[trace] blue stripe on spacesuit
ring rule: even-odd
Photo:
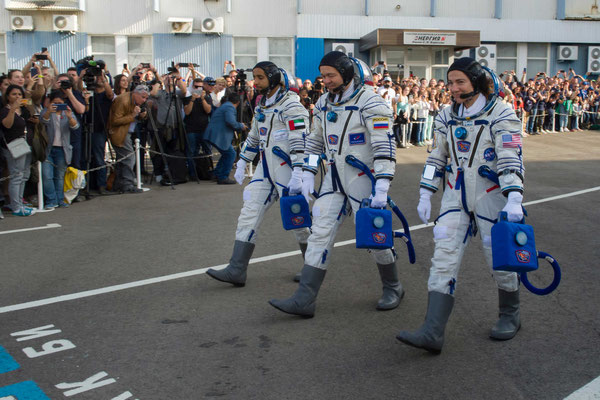
[[[485,221],[489,222],[493,224],[497,223],[498,220],[496,219],[492,219],[484,217],[478,214],[476,214],[477,217]]]

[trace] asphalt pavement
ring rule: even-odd
[[[497,291],[483,258],[477,237],[466,251],[458,281],[455,306],[448,324],[444,349],[438,357],[395,341],[398,330],[418,328],[423,320],[427,299],[427,278],[433,249],[432,228],[423,226],[417,215],[418,181],[427,152],[425,148],[398,149],[398,165],[390,193],[410,223],[418,261],[409,265],[405,245],[397,240],[399,272],[407,294],[396,310],[384,312],[374,310],[381,288],[376,267],[368,253],[353,246],[354,226],[349,218],[338,233],[330,267],[318,298],[315,318],[303,319],[281,313],[267,303],[268,299],[289,297],[298,286],[291,279],[303,264],[292,234],[282,229],[277,203],[269,210],[259,234],[245,288],[237,288],[206,277],[205,268],[226,264],[231,253],[243,190],[241,186],[191,182],[171,188],[152,185],[146,193],[99,197],[61,209],[24,218],[8,216],[0,222],[0,397],[23,399],[185,399],[562,399],[600,375],[600,241],[598,231],[600,216],[600,131],[587,131],[534,136],[523,139],[526,170],[524,202],[529,213],[528,223],[535,227],[537,248],[553,255],[562,267],[562,281],[556,292],[540,297],[521,288],[521,330],[512,341],[490,341],[488,334],[497,317]],[[552,272],[545,262],[529,277],[535,285],[548,285]],[[433,196],[434,209],[439,206],[440,194]]]

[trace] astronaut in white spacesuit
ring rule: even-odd
[[[228,266],[222,270],[208,269],[207,274],[213,278],[240,287],[245,286],[247,266],[255,247],[257,232],[266,212],[276,200],[281,197],[283,189],[287,187],[291,178],[300,180],[302,172],[304,145],[309,126],[309,114],[301,103],[297,94],[289,89],[296,86],[296,81],[288,73],[271,62],[265,61],[258,63],[253,70],[254,84],[263,96],[261,104],[257,106],[250,131],[237,163],[237,169],[234,177],[240,185],[244,182],[246,166],[260,153],[260,161],[250,183],[245,188],[243,194],[243,204],[238,221],[233,252]],[[303,255],[306,250],[306,244],[310,232],[308,228],[293,230]],[[290,194],[301,193],[300,189]]]
[[[305,151],[306,159],[302,176],[302,191],[308,201],[310,194],[314,192],[314,182],[321,153],[327,157],[328,169],[312,210],[313,221],[299,287],[291,298],[283,300],[271,299],[270,304],[283,312],[308,317],[314,316],[316,298],[330,260],[330,254],[338,229],[351,211],[355,213],[360,208],[361,200],[371,197],[372,181],[362,171],[346,163],[345,156],[352,155],[367,165],[376,178],[375,193],[371,200],[371,207],[381,208],[387,204],[387,195],[396,167],[396,149],[392,128],[393,120],[391,111],[382,98],[373,91],[371,86],[365,86],[365,81],[372,81],[370,70],[364,63],[336,51],[324,55],[319,67],[328,91],[316,102],[311,132],[307,139]],[[383,286],[383,294],[376,307],[380,310],[389,310],[397,307],[404,293],[397,274],[395,253],[391,249],[371,251],[379,270]],[[290,182],[290,189],[298,189],[297,182]]]
[[[522,158],[521,123],[510,106],[502,102],[491,89],[490,80],[481,65],[471,58],[459,58],[450,66],[447,76],[449,89],[453,98],[453,104],[439,113],[435,120],[435,142],[433,150],[426,161],[420,183],[420,199],[417,210],[422,222],[427,223],[431,213],[431,197],[439,188],[444,187],[440,213],[433,231],[435,247],[428,285],[428,306],[425,321],[417,332],[402,331],[396,336],[399,341],[437,354],[442,350],[445,326],[452,310],[457,276],[464,251],[471,238],[479,232],[486,261],[497,284],[499,295],[499,319],[491,330],[490,337],[500,340],[508,340],[515,336],[520,327],[519,306],[519,281],[516,272],[492,271],[491,229],[501,211],[507,211],[508,221],[517,222],[523,218],[522,201],[524,168]],[[496,182],[487,177],[490,171]]]

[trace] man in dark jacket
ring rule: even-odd
[[[212,113],[211,119],[205,132],[205,140],[213,144],[221,154],[221,158],[217,164],[214,171],[218,184],[235,184],[235,180],[228,178],[236,156],[236,152],[232,145],[232,141],[234,137],[234,131],[244,131],[248,130],[246,125],[236,120],[236,110],[240,103],[240,96],[235,93],[231,93],[222,99],[222,105]]]

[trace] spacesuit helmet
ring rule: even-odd
[[[346,54],[338,51],[333,51],[326,54],[322,59],[318,67],[329,66],[335,68],[340,74],[342,78],[342,85],[329,91],[336,94],[341,93],[348,84],[353,81],[357,89],[369,81],[372,85],[373,77],[370,68],[362,61],[352,57],[347,56]]]
[[[299,90],[299,89],[297,81],[295,77],[290,73],[284,69],[283,68],[279,68],[281,78],[280,80],[280,84],[284,87],[286,92],[290,90],[298,94]]]
[[[263,70],[268,79],[269,83],[268,88],[259,91],[262,95],[267,94],[282,82],[282,78],[280,70],[275,64],[269,61],[261,61],[254,66],[253,70],[258,68]]]
[[[489,81],[486,72],[480,64],[475,59],[468,57],[463,57],[455,60],[448,68],[447,75],[452,71],[457,70],[463,72],[469,79],[473,87],[473,91],[469,93],[461,95],[461,98],[468,98],[480,93],[489,94]]]

